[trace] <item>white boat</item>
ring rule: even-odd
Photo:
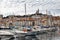
[[[46,31],[55,31],[57,29],[54,27],[42,28],[39,26],[34,26],[34,28],[32,28],[32,31],[37,31],[35,32],[39,31],[43,31],[41,32]]]
[[[4,27],[2,30],[0,27],[0,36],[1,40],[7,40],[14,36],[15,35],[7,30],[4,30]]]
[[[0,30],[0,35],[4,36],[7,35],[15,35],[7,30]]]
[[[7,40],[11,38],[12,37],[16,38],[17,37],[22,36],[26,36],[24,35],[28,32],[18,30],[16,29],[4,28],[0,28],[0,36],[1,40]]]

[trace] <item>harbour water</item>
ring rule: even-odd
[[[50,33],[46,34],[37,35],[36,38],[33,38],[29,37],[31,38],[28,37],[29,40],[60,40],[60,34],[56,32],[51,32],[53,33],[49,32]],[[26,40],[24,36],[18,36],[20,37],[14,37],[16,38],[12,37],[11,39],[8,38],[10,37],[2,38],[1,40]]]

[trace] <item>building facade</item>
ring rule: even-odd
[[[0,28],[3,24],[3,26],[8,27],[14,26],[20,28],[18,27],[27,26],[36,26],[34,25],[41,26],[55,26],[53,25],[58,26],[60,26],[60,17],[56,16],[49,15],[45,14],[39,13],[39,10],[37,10],[35,14],[27,15],[22,16],[18,15],[12,15],[5,17],[0,16]]]

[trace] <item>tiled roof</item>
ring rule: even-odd
[[[28,21],[34,21],[36,19],[32,18],[22,18],[19,20],[23,21],[27,20]]]

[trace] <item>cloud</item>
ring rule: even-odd
[[[40,12],[43,12],[44,13],[46,11],[46,8],[47,10],[52,10],[52,13],[56,12],[56,15],[58,15],[60,12],[59,10],[56,9],[60,9],[60,0],[57,0],[57,1],[56,0],[0,0],[0,14],[2,14],[5,16],[9,15],[14,13],[15,15],[24,15],[25,14],[25,7],[24,7],[25,5],[24,4],[26,3],[26,11],[27,11],[27,14],[32,14],[32,13],[35,13],[36,10],[39,8],[40,9]],[[41,10],[44,10],[44,11]],[[52,9],[53,9],[53,10]],[[54,11],[55,10],[55,11]],[[58,14],[57,13],[58,13]]]

